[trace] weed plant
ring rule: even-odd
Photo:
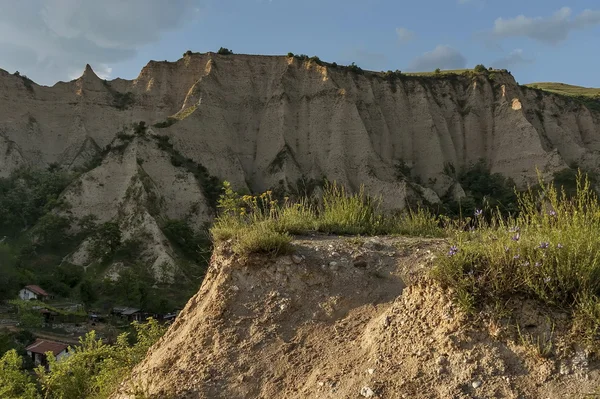
[[[531,298],[550,306],[570,311],[574,318],[574,330],[588,340],[597,340],[600,329],[600,204],[587,179],[579,172],[575,197],[571,197],[551,184],[540,182],[540,190],[531,190],[519,195],[518,204],[519,209],[518,216],[505,218],[498,213],[487,219],[478,210],[469,229],[456,229],[451,233],[449,252],[440,258],[439,265],[431,272],[439,281],[454,289],[458,301],[466,311],[475,311],[487,304],[501,307],[509,298]]]

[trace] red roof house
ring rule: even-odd
[[[19,293],[19,297],[23,300],[27,300],[38,299],[43,300],[48,298],[49,294],[44,290],[40,287],[36,285],[26,285]]]
[[[66,356],[68,356],[68,345],[63,343],[38,338],[34,343],[25,348],[27,355],[31,357],[35,364],[36,365],[42,364],[43,365],[47,365],[47,357],[46,353],[51,352],[56,358],[59,361]]]

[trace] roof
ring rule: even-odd
[[[29,351],[33,353],[44,354],[47,352],[52,352],[56,356],[69,347],[68,345],[61,343],[53,341],[37,339],[34,343],[26,347],[26,351]]]
[[[116,307],[112,310],[116,313],[118,313],[122,315],[131,315],[133,314],[141,311],[141,309],[126,307]]]
[[[44,290],[40,287],[36,285],[28,285],[24,287],[33,293],[44,296],[48,296],[49,294]]]

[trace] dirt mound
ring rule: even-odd
[[[152,398],[353,398],[357,397],[390,398],[499,398],[534,398],[581,397],[597,388],[600,380],[598,366],[582,351],[557,351],[549,359],[536,355],[524,338],[546,329],[542,312],[526,303],[515,313],[528,327],[518,335],[505,326],[468,318],[452,303],[448,294],[423,274],[444,244],[442,240],[395,238],[337,238],[316,236],[295,241],[296,254],[272,259],[257,256],[246,260],[233,256],[226,246],[215,250],[210,270],[199,292],[191,299],[168,332],[151,350],[114,398],[131,398],[140,393]],[[558,348],[561,341],[561,325],[557,321],[552,337]]]

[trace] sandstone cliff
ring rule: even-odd
[[[118,218],[123,227],[149,230],[159,254],[164,241],[155,221],[157,216],[186,219],[198,226],[211,219],[210,198],[189,167],[204,169],[205,174],[233,182],[234,188],[256,191],[279,186],[293,187],[299,179],[328,177],[354,189],[363,183],[370,194],[382,194],[386,208],[402,208],[408,196],[415,194],[413,188],[397,176],[397,164],[402,160],[422,183],[419,193],[434,202],[451,190],[460,195],[453,180],[443,173],[446,163],[458,168],[484,157],[493,171],[503,173],[522,185],[536,179],[536,167],[547,175],[575,163],[590,170],[598,170],[600,143],[600,115],[570,99],[520,87],[509,73],[393,77],[284,56],[192,54],[174,62],[150,62],[135,80],[102,81],[88,65],[79,79],[42,88],[23,77],[0,70],[0,177],[22,166],[41,168],[54,163],[87,171],[64,193],[77,217],[92,213],[102,221]],[[132,124],[144,121],[148,127],[142,135],[132,133]]]

